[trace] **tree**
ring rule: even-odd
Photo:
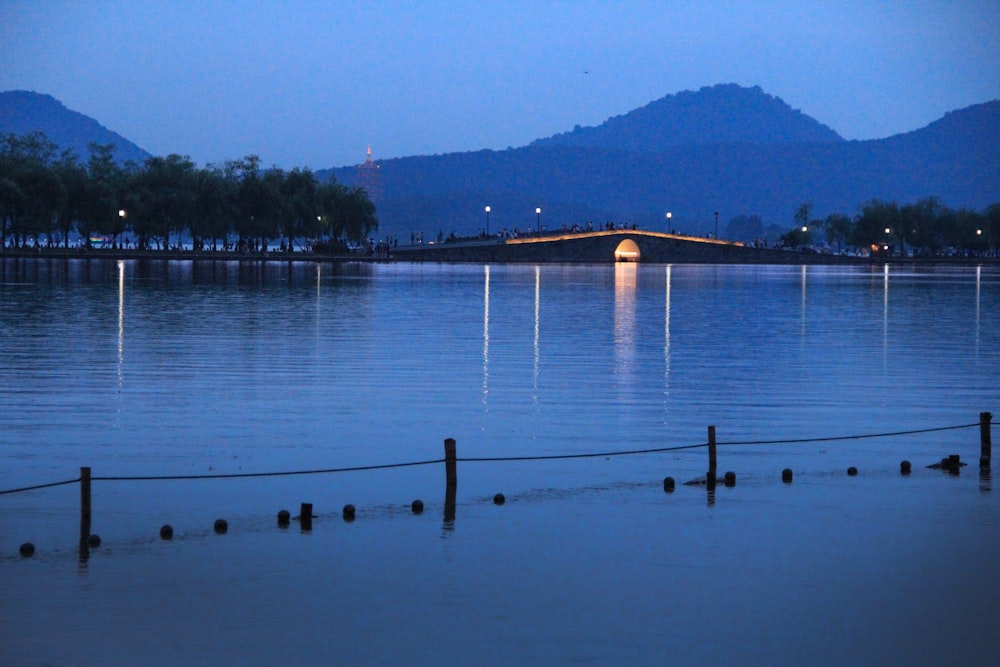
[[[40,234],[51,234],[55,228],[56,213],[65,197],[65,192],[60,181],[49,166],[55,152],[55,145],[38,131],[24,136],[6,135],[0,147],[0,204],[3,217],[3,241],[6,245],[8,232],[13,235],[15,245],[26,245],[28,237],[33,238],[37,245]]]
[[[780,240],[785,246],[794,247],[804,247],[810,245],[812,237],[812,232],[810,225],[817,225],[819,221],[811,221],[810,217],[812,209],[812,205],[809,201],[799,205],[794,215],[795,227],[790,231],[781,236]]]
[[[92,232],[104,234],[114,234],[122,223],[119,214],[118,194],[123,184],[124,172],[113,158],[114,144],[101,145],[91,142],[87,171],[88,182],[78,221],[78,230],[85,239],[85,244],[90,247],[90,237]]]
[[[219,239],[225,243],[229,234],[234,230],[239,216],[237,205],[237,184],[234,178],[229,178],[223,168],[209,166],[194,173],[194,210],[188,227],[193,240],[193,247],[199,249],[201,239],[211,239],[211,249],[216,250]]]
[[[845,215],[841,214],[830,214],[823,220],[823,226],[827,243],[831,245],[836,244],[839,253],[843,249],[843,245],[850,237],[853,225],[851,219]]]
[[[286,175],[282,190],[282,194],[286,202],[285,211],[285,221],[281,228],[286,239],[290,251],[292,247],[292,239],[296,237],[314,237],[318,235],[319,226],[317,219],[321,217],[321,205],[318,184],[311,170],[295,168]]]
[[[58,214],[66,199],[66,190],[56,173],[45,164],[35,163],[20,172],[21,189],[24,195],[24,211],[19,231],[22,237],[22,245],[27,245],[28,237],[32,238],[37,247],[40,235],[47,234],[51,246],[51,236],[57,228],[56,223]]]
[[[925,254],[936,255],[942,246],[943,240],[941,236],[940,220],[946,209],[935,196],[918,200],[916,203],[904,205],[900,209],[900,226],[906,233],[911,245],[916,249],[918,254]]]
[[[330,238],[337,239],[343,238],[346,227],[342,210],[342,204],[348,193],[348,189],[331,178],[331,181],[319,187],[319,197],[321,209],[322,225],[321,233],[327,234]]]
[[[23,202],[24,194],[17,183],[6,170],[6,167],[0,159],[0,247],[6,247],[8,232],[13,226],[13,222],[16,218]]]
[[[986,235],[987,249],[988,253],[996,254],[994,250],[1000,243],[1000,203],[995,203],[986,208],[983,215],[983,233]]]
[[[52,167],[66,190],[66,196],[62,206],[57,215],[57,226],[61,234],[64,247],[69,248],[69,238],[78,220],[81,216],[86,199],[88,180],[86,167],[79,163],[76,152],[67,148]]]
[[[140,174],[139,205],[140,219],[144,224],[140,235],[145,236],[147,232],[159,245],[162,239],[163,247],[169,248],[170,234],[184,230],[194,213],[194,163],[186,156],[172,154],[164,158],[156,157],[148,158]]]
[[[3,247],[7,245],[8,232],[12,234],[24,205],[24,195],[17,177],[17,173],[24,156],[19,154],[20,146],[16,135],[8,135],[0,141],[0,241]]]
[[[860,215],[856,220],[850,239],[851,244],[860,247],[871,247],[889,244],[892,238],[893,230],[897,230],[901,219],[899,208],[895,202],[882,202],[878,200],[871,200],[862,207]]]
[[[811,213],[813,207],[811,202],[804,202],[799,205],[794,215],[795,226],[800,229],[803,227],[808,227],[811,220]]]
[[[259,244],[265,249],[267,240],[275,235],[273,220],[278,192],[273,189],[278,179],[273,174],[265,180],[266,172],[261,173],[259,158],[253,154],[232,165],[232,173],[238,178],[239,186],[237,201],[240,214],[236,230],[239,236],[241,246],[256,249]]]
[[[981,236],[977,238],[976,230],[981,227],[980,216],[974,211],[965,208],[956,210],[947,209],[939,219],[942,238],[945,245],[965,255],[971,249],[980,249]]]
[[[350,188],[342,206],[342,210],[344,217],[344,235],[348,240],[362,241],[368,238],[370,234],[377,230],[378,224],[375,207],[369,198],[365,190],[360,188]]]

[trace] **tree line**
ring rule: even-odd
[[[141,164],[114,160],[114,145],[89,144],[89,158],[83,163],[71,149],[57,154],[57,146],[40,133],[0,137],[0,239],[3,247],[37,245],[69,247],[74,231],[88,248],[94,235],[109,238],[118,247],[130,246],[139,249],[168,249],[172,235],[189,235],[193,248],[217,250],[232,247],[247,251],[264,250],[270,242],[278,241],[291,250],[293,242],[324,240],[328,248],[364,240],[379,226],[374,205],[363,189],[346,187],[333,180],[320,183],[310,169],[297,167],[287,172],[277,167],[263,168],[255,155],[198,168],[187,156],[150,157]]]
[[[873,199],[861,206],[858,214],[852,217],[836,212],[818,220],[811,217],[812,205],[807,203],[800,204],[794,216],[796,226],[781,239],[787,246],[802,247],[813,245],[820,239],[840,251],[847,247],[869,250],[876,254],[897,254],[905,251],[914,256],[934,257],[945,254],[986,255],[993,253],[1000,242],[1000,203],[991,204],[981,212],[967,209],[952,209],[946,206],[936,197],[928,197],[912,203],[900,205],[896,203]]]

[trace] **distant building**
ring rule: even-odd
[[[357,186],[363,188],[367,193],[370,200],[377,205],[382,199],[383,193],[380,169],[380,165],[372,159],[372,150],[369,144],[367,151],[366,161],[357,167],[357,177],[356,182]]]

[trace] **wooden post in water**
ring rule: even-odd
[[[444,439],[446,474],[446,494],[444,506],[444,529],[453,531],[456,512],[457,470],[457,455],[456,442],[453,438]]]
[[[980,419],[981,452],[980,467],[990,467],[991,463],[991,420],[992,416],[990,412],[980,412]]]
[[[311,531],[312,527],[312,517],[313,507],[312,503],[301,503],[299,519],[300,519],[300,529],[303,531]]]
[[[449,438],[444,440],[446,472],[446,479],[449,486],[457,486],[457,451],[456,440]]]
[[[717,462],[716,451],[716,433],[715,426],[708,426],[708,433],[709,470],[706,479],[707,484],[711,487],[715,487],[716,477]]]
[[[79,558],[82,564],[89,559],[89,540],[91,529],[91,467],[80,467],[81,514],[79,550]]]

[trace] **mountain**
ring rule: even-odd
[[[667,96],[621,116],[612,117],[597,127],[576,127],[573,131],[534,141],[531,146],[574,146],[617,149],[647,153],[661,152],[677,146],[722,143],[742,143],[769,144],[799,142],[844,142],[836,132],[799,111],[792,108],[779,98],[767,94],[758,87],[745,88],[735,84],[721,84],[694,92],[687,91]]]
[[[40,131],[61,150],[68,148],[73,149],[82,161],[86,161],[90,154],[88,146],[92,141],[101,144],[113,144],[115,158],[122,162],[129,160],[141,162],[151,155],[118,134],[100,125],[96,120],[67,108],[52,96],[26,91],[0,91],[0,136],[11,134],[21,135]]]
[[[670,95],[593,127],[575,129],[516,148],[397,158],[364,165],[317,171],[318,178],[334,177],[341,183],[368,187],[376,203],[381,236],[423,233],[425,239],[447,234],[471,235],[486,227],[485,205],[491,205],[490,230],[534,229],[539,222],[549,230],[580,223],[626,222],[659,231],[669,227],[664,213],[671,211],[670,228],[699,235],[713,230],[716,210],[722,226],[739,215],[758,215],[768,224],[790,227],[797,207],[811,201],[815,218],[836,212],[852,215],[871,198],[907,204],[932,195],[949,207],[980,210],[1000,200],[1000,100],[956,110],[919,130],[878,140],[846,141],[826,126],[757,88],[725,84]],[[149,154],[92,119],[70,110],[50,96],[24,91],[0,92],[0,135],[41,130],[61,148],[71,147],[86,160],[89,142],[115,144],[117,159],[143,161]]]
[[[667,229],[666,211],[672,212],[669,228],[699,235],[713,230],[716,210],[723,226],[736,215],[758,215],[768,224],[790,227],[799,204],[811,201],[815,218],[839,212],[850,216],[871,199],[908,203],[935,195],[948,207],[980,210],[1000,200],[1000,100],[955,111],[917,131],[878,140],[848,142],[827,127],[758,89],[727,84],[669,96],[592,128],[579,128],[517,148],[379,160],[377,170],[355,167],[318,171],[320,177],[332,176],[345,185],[366,184],[375,175],[380,234],[405,237],[416,231],[431,239],[441,234],[473,235],[485,227],[485,205],[491,205],[490,229],[534,229],[538,222],[550,229],[591,221],[598,225],[606,221],[635,223],[649,230]]]

